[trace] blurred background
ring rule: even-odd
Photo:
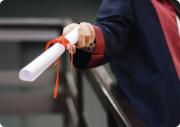
[[[16,25],[18,21],[26,22],[31,21],[31,23],[35,21],[46,22],[52,22],[55,24],[59,23],[64,26],[70,23],[75,22],[84,21],[93,24],[96,22],[96,16],[102,0],[4,0],[0,5],[0,24],[2,24],[0,28],[0,73],[7,73],[6,77],[0,77],[0,107],[3,105],[11,108],[15,105],[5,105],[6,101],[6,98],[3,99],[4,96],[12,95],[8,97],[10,101],[14,101],[14,104],[18,102],[17,100],[13,100],[12,96],[17,95],[23,96],[37,94],[50,94],[53,101],[53,96],[55,83],[39,85],[40,84],[28,84],[24,83],[18,84],[13,84],[13,79],[9,78],[9,73],[17,72],[26,65],[43,52],[45,48],[46,44],[49,40],[54,39],[58,36],[61,35],[62,29],[58,31],[53,32],[54,28],[50,29],[51,35],[45,32],[46,30],[31,29],[31,26],[21,26],[21,28],[14,26],[10,23],[7,23],[13,21]],[[5,127],[64,127],[64,115],[60,113],[28,113],[24,114],[8,113],[2,113],[0,116],[0,123]],[[105,111],[97,97],[94,90],[91,86],[83,71],[82,75],[83,85],[83,101],[84,109],[92,126],[93,127],[107,127],[107,117]],[[70,70],[70,64],[69,55],[66,51],[61,58],[60,72]],[[24,30],[25,27],[30,28],[30,33],[33,34],[34,39],[30,36],[24,37],[30,39],[23,39],[25,38],[18,39],[18,35],[22,35],[26,36],[29,31]],[[108,71],[108,72],[112,77],[115,82],[115,79],[109,68],[109,64],[104,65]],[[74,81],[77,85],[77,73],[74,68],[73,72],[74,74]],[[47,69],[46,72],[56,72],[56,67]],[[59,88],[59,93],[63,93],[64,89],[60,83]],[[12,84],[6,85],[5,81],[11,81]],[[174,0],[173,2],[177,5],[179,9],[179,4]],[[38,38],[38,36],[44,36],[45,39]],[[24,104],[30,100],[25,101],[20,103]]]

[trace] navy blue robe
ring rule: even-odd
[[[148,127],[176,127],[180,122],[180,39],[177,25],[175,7],[170,0],[104,0],[100,8],[97,18],[97,22],[94,26],[96,37],[95,39],[96,47],[93,53],[89,53],[77,49],[77,51],[74,55],[74,66],[79,69],[84,70],[101,65],[105,63],[110,62],[112,66],[112,69],[116,76],[118,83],[118,87],[123,94],[127,97],[143,120],[144,120]]]

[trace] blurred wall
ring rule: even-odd
[[[59,17],[61,18],[66,17],[70,17],[72,18],[74,22],[84,21],[86,22],[95,23],[96,19],[97,12],[101,3],[102,0],[4,0],[0,5],[0,17]]]

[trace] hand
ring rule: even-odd
[[[76,48],[83,49],[81,48],[87,47],[94,42],[95,37],[95,33],[94,29],[90,23],[86,23],[82,22],[84,23],[80,23],[80,27],[78,29],[78,40],[77,44],[72,46],[73,54],[76,52]],[[63,32],[62,36],[65,36],[66,35],[76,27],[79,25],[77,24],[73,23],[67,26],[63,29]],[[70,50],[69,51],[70,53]]]

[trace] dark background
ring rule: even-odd
[[[98,10],[102,1],[103,0],[4,0],[0,5],[0,18],[7,17],[45,17],[43,18],[50,17],[60,18],[67,17],[71,17],[75,23],[76,22],[83,21],[93,23],[91,24],[95,23]],[[174,2],[178,9],[180,9],[180,4],[176,1],[178,0],[171,0]]]

